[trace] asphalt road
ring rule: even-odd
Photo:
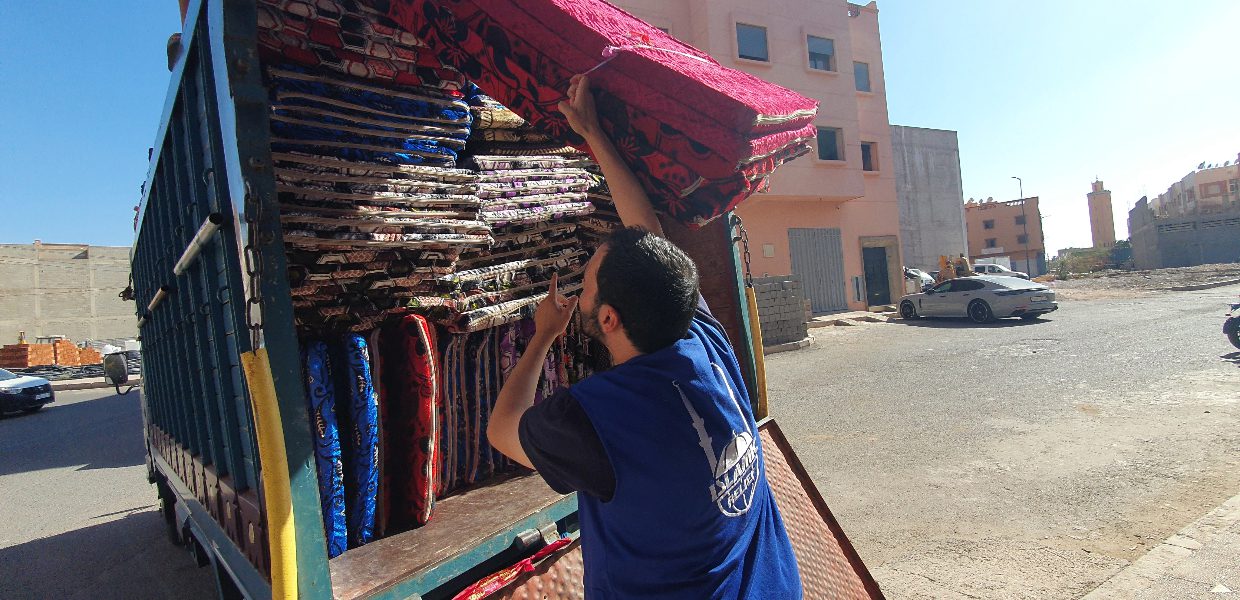
[[[1064,301],[1059,311],[1037,322],[1006,321],[981,327],[962,320],[922,320],[813,330],[816,346],[766,358],[771,409],[843,527],[889,598],[1078,598],[1179,529],[1240,492],[1240,357],[1221,334],[1225,302],[1240,293],[1240,285],[1195,292],[1165,293],[1128,300]]]
[[[1129,300],[1068,301],[1046,320],[978,326],[954,319],[816,329],[816,346],[766,358],[772,410],[834,512],[889,598],[1077,598],[1179,529],[1240,491],[1240,359],[1221,334],[1223,302],[1240,292],[1237,287],[1164,294]],[[0,418],[0,596],[7,598],[209,598],[214,590],[208,570],[196,568],[188,552],[167,542],[153,487],[146,482],[138,397],[96,390],[58,393],[57,402],[38,414]]]
[[[0,543],[0,597],[7,599],[192,599],[214,597],[214,584],[207,569],[198,569],[190,553],[169,543],[161,517],[157,511],[155,487],[147,483],[138,392],[118,397],[109,390],[58,391],[56,401],[36,414],[0,418]]]

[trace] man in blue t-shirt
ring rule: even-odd
[[[486,432],[492,445],[516,461],[537,470],[552,488],[563,493],[578,491],[587,599],[654,598],[712,599],[801,598],[801,586],[795,556],[765,476],[762,449],[738,362],[725,333],[699,294],[697,267],[685,253],[663,237],[661,226],[644,191],[599,126],[586,78],[577,76],[560,108],[574,129],[586,139],[607,180],[625,229],[618,230],[596,252],[587,265],[580,297],[560,297],[554,276],[548,298],[536,309],[536,333],[499,395]],[[584,331],[607,347],[614,365],[535,405],[533,400],[541,369],[553,341],[562,334],[580,302]]]

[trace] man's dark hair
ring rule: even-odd
[[[672,344],[686,335],[698,304],[699,292],[698,271],[692,259],[671,242],[640,227],[630,227],[614,231],[599,249],[607,249],[597,271],[597,306],[608,304],[619,313],[622,326],[636,349],[643,353],[651,353]]]

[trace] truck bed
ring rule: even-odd
[[[437,502],[433,519],[424,526],[410,531],[386,537],[349,551],[331,560],[329,564],[335,599],[348,600],[387,591],[403,597],[412,589],[432,590],[451,578],[436,571],[436,566],[465,552],[500,554],[512,546],[490,548],[485,545],[488,540],[513,539],[512,535],[500,535],[509,531],[515,534],[540,529],[576,512],[576,497],[560,494],[549,488],[539,476],[528,472],[487,482]],[[488,573],[488,569],[481,569],[475,579]]]

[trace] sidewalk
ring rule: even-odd
[[[54,391],[65,391],[89,389],[110,388],[114,386],[104,377],[90,377],[84,378],[52,381],[51,384]],[[142,384],[140,376],[131,376],[128,382],[120,387],[128,387]]]
[[[1084,600],[1199,598],[1225,598],[1240,597],[1240,495],[1237,495],[1166,540],[1084,597]]]

